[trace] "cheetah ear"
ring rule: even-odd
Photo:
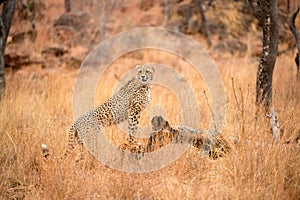
[[[142,66],[138,64],[137,66],[136,64],[136,70],[137,70]]]
[[[155,69],[152,65],[151,67],[153,71],[154,73],[155,71]]]
[[[150,66],[149,64],[148,69],[150,68],[153,72],[154,74],[155,70],[154,68],[151,64]]]

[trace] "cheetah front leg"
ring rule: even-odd
[[[140,117],[141,107],[138,103],[132,103],[128,111],[128,131],[129,131],[127,140],[131,143],[135,141],[135,137],[137,130],[139,122]]]
[[[131,104],[129,109],[128,112],[128,128],[129,132],[127,138],[126,138],[129,149],[132,153],[136,153],[136,159],[139,160],[141,156],[142,152],[142,149],[141,144],[136,141],[135,137],[137,130],[139,122],[140,116],[140,112],[142,111],[142,107],[137,103],[132,103],[134,104]]]

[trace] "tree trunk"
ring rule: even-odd
[[[295,20],[300,10],[300,6],[299,4],[297,9],[293,14],[290,19],[289,25],[290,29],[294,36],[296,44],[297,49],[297,53],[295,58],[295,62],[297,67],[297,77],[299,81],[300,79],[300,64],[299,59],[300,49],[300,45],[299,34],[297,29],[295,25]]]
[[[0,20],[0,46],[1,50],[0,51],[0,99],[4,96],[5,92],[5,78],[4,67],[5,69],[4,55],[6,44],[7,39],[11,24],[14,13],[15,7],[15,0],[8,0],[4,1],[1,1],[0,4],[3,3],[2,14]]]
[[[270,120],[270,125],[273,137],[275,141],[279,141],[280,137],[279,128],[279,122],[278,122],[275,110],[273,107],[271,109],[272,101],[272,80],[274,68],[278,51],[278,13],[276,0],[248,0],[255,17],[259,20],[259,24],[262,26],[263,32],[263,48],[261,57],[257,72],[256,89],[256,103],[259,109],[262,106]]]
[[[261,26],[263,30],[263,48],[261,57],[260,62],[258,67],[256,85],[256,102],[258,106],[263,105],[267,113],[269,111],[272,101],[272,81],[273,73],[277,55],[278,47],[278,13],[276,0],[249,0],[250,6],[254,12],[254,16],[258,19]]]
[[[5,37],[5,30],[2,19],[0,17],[0,48],[1,46],[0,55],[0,99],[2,99],[5,94],[5,86],[6,88],[5,79],[5,75],[4,70],[5,66],[4,59],[4,53],[3,48]]]

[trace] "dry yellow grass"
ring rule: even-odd
[[[218,63],[225,86],[227,95],[227,103],[226,124],[223,131],[224,136],[230,143],[232,136],[238,137],[242,140],[236,145],[232,144],[232,151],[224,157],[216,160],[198,157],[198,152],[193,149],[188,150],[181,158],[171,165],[161,170],[146,174],[130,174],[111,169],[102,165],[90,156],[86,156],[84,160],[78,163],[74,162],[74,156],[59,162],[54,157],[60,157],[64,152],[67,142],[66,134],[72,122],[72,87],[75,79],[74,72],[26,73],[12,75],[8,73],[7,80],[7,94],[0,106],[0,199],[156,199],[300,199],[300,146],[295,144],[283,144],[287,140],[292,140],[300,128],[300,85],[295,80],[295,66],[290,56],[282,56],[278,58],[274,75],[274,88],[276,92],[274,99],[276,109],[280,122],[284,127],[284,134],[279,143],[273,143],[267,121],[261,116],[255,121],[255,76],[257,63],[251,61],[247,58],[243,59],[220,60]],[[173,58],[174,62],[168,63],[182,73],[193,87],[198,99],[203,117],[199,123],[199,127],[204,128],[210,120],[209,110],[203,93],[205,86],[200,83],[198,77],[190,66],[184,66],[184,62],[178,58]],[[171,123],[178,124],[178,102],[166,92],[161,92],[162,88],[153,86],[153,104],[162,103]],[[157,62],[164,62],[166,55],[150,52],[144,55],[144,62],[152,61],[155,57]],[[96,93],[97,101],[101,102],[111,94],[113,88],[98,88],[100,92]],[[46,143],[51,149],[51,156],[47,162],[43,160],[40,147],[41,143]],[[238,110],[232,87],[232,76],[234,81],[238,100],[244,99],[244,115]],[[126,66],[131,66],[138,61],[124,58],[111,66],[117,68],[120,63]],[[108,71],[104,78],[112,79],[113,73]],[[149,125],[149,118],[142,118],[142,124]],[[127,69],[117,71],[117,76],[121,76]],[[100,81],[99,85],[110,85]],[[167,104],[164,99],[168,100]]]

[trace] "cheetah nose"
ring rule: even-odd
[[[141,76],[141,80],[143,81],[147,81],[149,79],[145,76]]]

